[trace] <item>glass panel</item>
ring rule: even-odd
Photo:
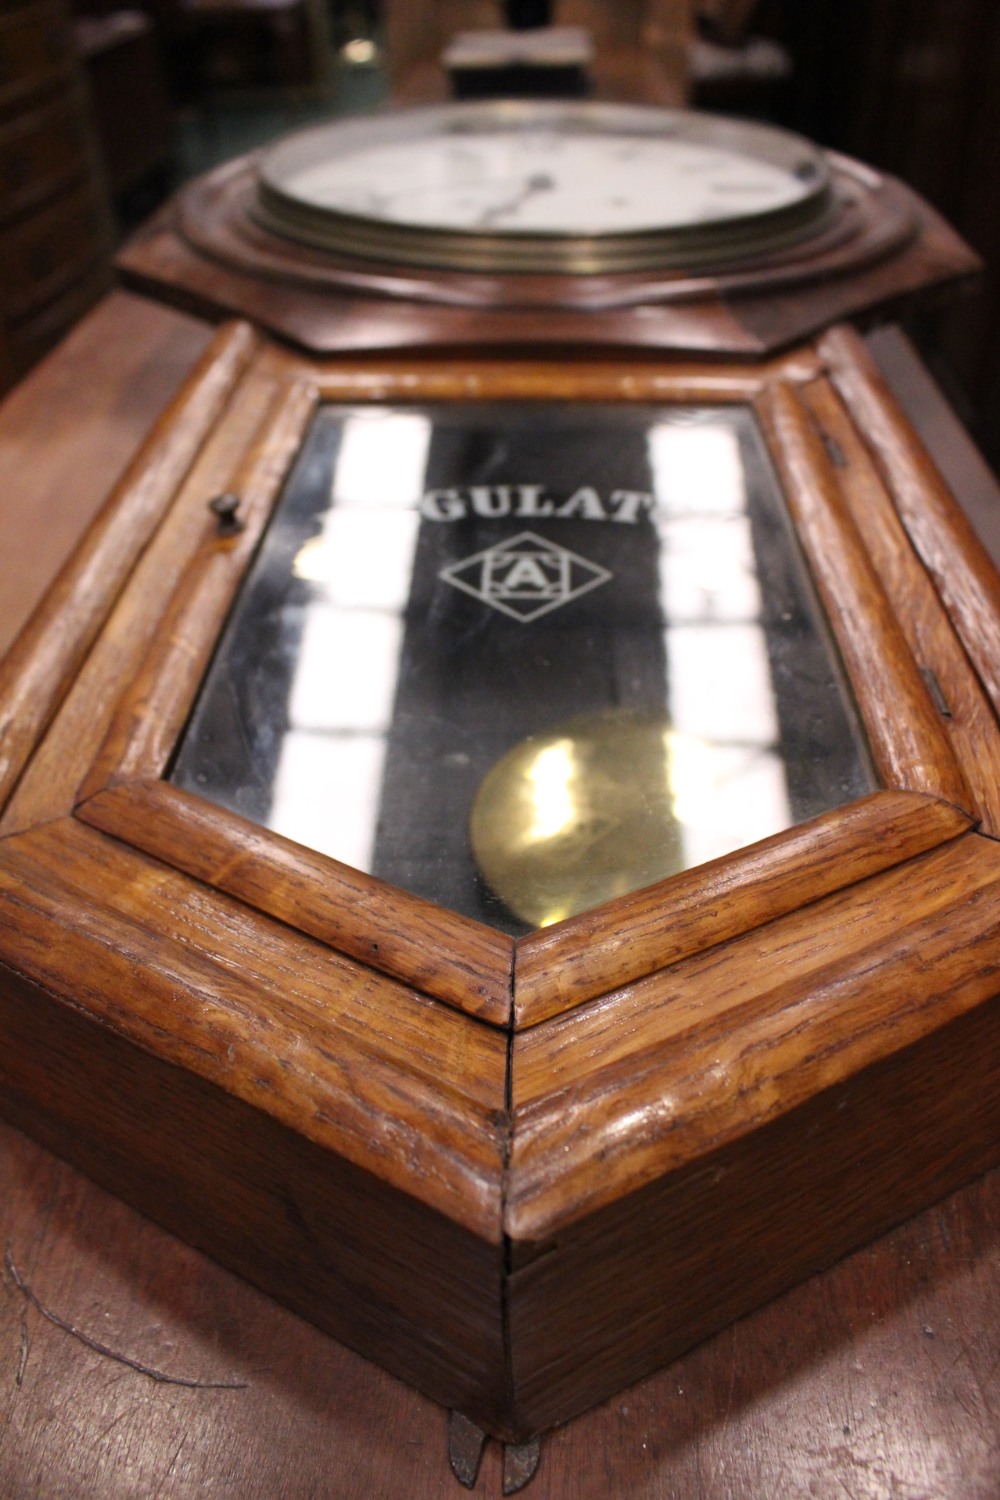
[[[454,909],[515,933],[550,922],[750,843],[862,795],[875,785],[854,709],[752,415],[744,409],[449,404],[417,409],[321,408],[228,623],[172,770],[172,781],[287,836]]]

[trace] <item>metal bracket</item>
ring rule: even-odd
[[[540,1458],[540,1437],[537,1436],[523,1444],[505,1444],[503,1451],[503,1495],[508,1496],[518,1492],[527,1486],[536,1473]]]
[[[483,1453],[488,1437],[486,1433],[461,1413],[453,1410],[450,1415],[449,1430],[449,1460],[454,1475],[465,1488],[471,1490],[476,1485]],[[524,1444],[503,1444],[502,1477],[502,1491],[504,1496],[516,1494],[527,1486],[536,1473],[540,1458],[540,1438],[536,1436]]]
[[[453,1410],[450,1415],[449,1430],[449,1459],[453,1473],[460,1483],[468,1490],[475,1487],[483,1452],[487,1439],[486,1433],[460,1412]]]
[[[939,681],[933,670],[927,667],[920,667],[921,674],[934,702],[936,708],[943,718],[953,718],[952,711]]]

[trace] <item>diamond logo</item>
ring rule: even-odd
[[[525,531],[509,541],[497,544],[441,570],[439,578],[522,623],[526,623],[564,605],[613,577],[609,571],[566,549]]]

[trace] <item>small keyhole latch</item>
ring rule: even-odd
[[[231,536],[245,529],[245,522],[239,517],[238,512],[241,502],[241,496],[231,492],[225,492],[214,497],[208,503],[208,508],[217,518],[217,530],[219,536]]]

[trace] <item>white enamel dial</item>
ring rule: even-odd
[[[425,139],[369,147],[347,157],[334,157],[292,171],[284,183],[289,194],[317,207],[397,222],[458,229],[585,235],[686,226],[784,206],[802,198],[802,181],[783,168],[727,148],[671,138],[630,139],[613,136],[566,135],[544,130],[486,132],[468,140],[441,138],[431,151]]]
[[[822,154],[802,139],[776,129],[690,113],[625,106],[507,102],[410,111],[323,127],[281,142],[262,159],[259,216],[281,232],[332,248],[422,263],[469,268],[600,270],[639,264],[683,264],[765,252],[812,228],[827,210],[829,172]]]

